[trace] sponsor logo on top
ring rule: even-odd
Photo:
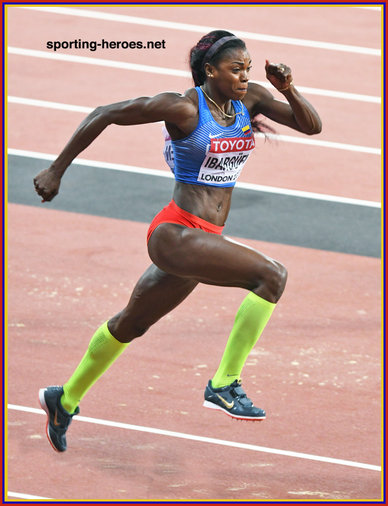
[[[253,136],[249,137],[240,137],[219,139],[217,138],[212,138],[211,141],[210,152],[215,153],[222,153],[241,152],[248,151],[252,150],[255,146],[254,137]]]

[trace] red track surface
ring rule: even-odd
[[[203,390],[217,365],[243,291],[201,285],[186,302],[132,345],[108,373],[94,386],[81,405],[83,416],[376,465],[380,465],[380,262],[376,259],[249,241],[244,241],[285,263],[290,274],[287,290],[244,370],[244,384],[251,398],[268,411],[268,419],[260,424],[240,423],[201,407]],[[381,475],[378,471],[226,447],[74,421],[69,433],[69,451],[62,456],[54,453],[43,435],[44,416],[9,410],[8,490],[57,499],[131,500],[140,499],[256,500],[379,499]],[[37,407],[37,390],[45,384],[62,384],[73,371],[97,325],[123,307],[136,280],[148,264],[145,243],[147,225],[10,204],[8,225],[9,267],[8,401],[13,405]],[[380,194],[380,165],[379,156],[291,144],[259,144],[255,157],[244,172],[243,181],[378,201]],[[185,79],[10,55],[8,70],[8,91],[11,95],[92,107],[96,105],[170,89],[181,91],[191,84]],[[105,51],[97,54],[78,50],[73,54],[186,69],[186,52],[200,34],[70,17],[9,8],[8,45],[43,50],[47,40],[96,39],[166,39],[168,48],[164,53],[147,52],[147,58],[135,52]],[[206,7],[207,18],[221,26],[278,35],[379,48],[378,13],[361,9],[273,7]],[[252,79],[264,80],[262,64],[266,58],[291,64],[297,85],[374,95],[379,95],[379,61],[378,57],[250,41],[248,45],[255,63]],[[56,154],[82,118],[82,114],[9,104],[8,138],[10,147]],[[379,147],[379,105],[310,96],[325,122],[321,139],[364,146]],[[162,169],[160,125],[127,129],[112,127],[83,154],[84,158]],[[96,10],[196,24],[203,23],[203,9],[192,7],[91,7]],[[155,150],[144,147],[151,135]],[[278,127],[280,133],[296,134]]]

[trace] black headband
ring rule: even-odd
[[[203,63],[211,59],[221,46],[228,42],[229,41],[234,39],[238,39],[239,38],[233,35],[234,36],[226,36],[221,38],[214,43],[208,50],[205,54],[203,59]]]

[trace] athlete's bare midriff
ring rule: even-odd
[[[180,208],[213,224],[219,226],[223,226],[228,216],[231,204],[231,199],[233,187],[220,188],[208,186],[191,184],[176,182],[173,195],[173,199]]]

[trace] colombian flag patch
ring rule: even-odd
[[[242,132],[243,130],[244,134],[249,134],[251,131],[250,125],[245,125],[247,126],[242,127]]]

